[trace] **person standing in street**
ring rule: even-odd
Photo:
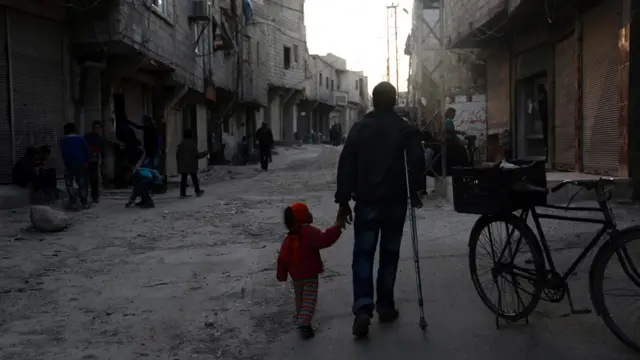
[[[78,186],[77,194],[84,209],[90,208],[87,198],[86,170],[87,172],[91,152],[84,138],[76,133],[76,128],[74,123],[67,123],[64,127],[64,135],[60,141],[60,148],[65,168],[65,172],[64,176],[66,189],[69,196],[69,208],[75,211],[77,198],[74,188],[74,181]]]
[[[259,147],[261,167],[264,171],[268,170],[268,166],[271,160],[271,150],[274,144],[274,139],[273,134],[271,130],[268,126],[267,122],[263,122],[261,128],[257,131],[256,135],[256,139],[258,143]]]
[[[191,177],[196,196],[201,196],[205,193],[200,187],[199,180],[197,174],[199,170],[198,161],[208,155],[208,151],[200,152],[193,134],[192,130],[188,129],[184,131],[183,136],[184,140],[179,144],[177,152],[177,159],[178,171],[181,175],[180,190],[180,197],[184,198],[188,197],[186,193],[188,177]]]
[[[92,201],[95,204],[99,203],[100,190],[99,187],[101,161],[105,150],[105,141],[103,135],[103,127],[101,121],[94,121],[91,132],[85,134],[85,140],[91,151],[88,168],[88,178]]]
[[[162,153],[162,139],[158,130],[157,124],[156,124],[151,115],[143,115],[143,136],[145,157],[141,166],[147,168],[159,170]]]
[[[371,320],[375,309],[382,324],[395,321],[399,314],[394,302],[394,289],[403,229],[408,205],[405,168],[405,152],[409,170],[411,198],[411,205],[415,207],[423,206],[417,194],[426,188],[423,176],[425,170],[420,131],[394,112],[397,94],[394,86],[387,82],[382,82],[374,88],[372,95],[373,110],[351,128],[339,159],[335,200],[339,204],[338,221],[351,222],[353,217],[349,202],[355,199],[354,246],[352,263],[354,300],[352,310],[355,317],[352,330],[356,337],[367,337]],[[379,267],[377,278],[377,301],[374,302],[373,270],[375,254],[379,237],[380,243]]]

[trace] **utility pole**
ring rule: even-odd
[[[398,4],[393,3],[390,5],[386,6],[387,12],[387,55],[388,53],[387,62],[387,81],[391,83],[391,47],[390,43],[391,41],[392,31],[393,31],[395,51],[396,88],[397,94],[397,100],[399,97],[399,57],[398,34],[398,27],[397,14]],[[393,20],[390,20],[390,17],[393,17]],[[393,29],[391,28],[393,25]]]
[[[390,61],[391,56],[390,35],[390,6],[387,6],[386,18],[387,22],[387,49],[386,70],[386,79],[389,83],[391,80],[390,66],[391,60]]]
[[[400,93],[399,84],[399,57],[398,34],[398,29],[397,10],[398,6],[399,5],[396,4],[392,5],[393,11],[394,21],[395,35],[394,33],[395,41],[395,52],[396,74],[396,87],[397,101],[399,98],[399,91]]]
[[[442,124],[443,133],[442,136],[442,158],[441,162],[442,166],[443,189],[443,197],[447,199],[448,189],[447,173],[448,155],[446,149],[446,126],[445,117],[447,94],[446,95],[447,87],[446,82],[449,63],[445,40],[445,21],[444,0],[440,0],[439,5],[439,33],[438,35],[440,43],[440,56],[443,66],[443,70],[441,73],[441,82],[440,80],[441,88],[441,100],[440,113]]]

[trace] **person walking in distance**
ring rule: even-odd
[[[100,170],[101,162],[105,149],[105,140],[103,136],[103,127],[101,121],[94,121],[93,124],[92,131],[86,134],[85,135],[85,139],[91,151],[88,168],[88,177],[92,201],[95,204],[99,203],[99,198],[100,192],[99,188]]]
[[[267,122],[263,122],[261,128],[257,131],[256,135],[256,139],[258,143],[259,147],[260,157],[261,166],[262,170],[268,170],[268,165],[271,159],[271,150],[273,146],[274,142],[273,134],[271,130],[268,126]]]
[[[374,110],[351,127],[339,159],[335,200],[339,204],[338,221],[352,222],[352,213],[349,202],[355,199],[354,246],[352,262],[354,299],[352,310],[355,317],[352,330],[356,337],[366,337],[369,332],[370,320],[375,309],[381,323],[393,322],[400,315],[395,307],[394,290],[403,230],[407,209],[407,196],[405,166],[405,152],[410,175],[411,205],[415,207],[423,206],[417,194],[424,190],[426,183],[423,177],[425,167],[420,131],[394,112],[396,101],[396,88],[388,82],[380,82],[371,93]],[[379,267],[377,278],[377,300],[374,304],[373,265],[379,237],[380,243]]]
[[[60,148],[65,168],[65,172],[64,176],[66,189],[69,196],[69,208],[75,210],[77,198],[74,189],[74,180],[78,187],[77,194],[84,209],[89,208],[87,197],[86,173],[90,158],[91,152],[83,136],[76,134],[76,128],[74,123],[68,123],[64,125],[64,135],[60,141]]]
[[[197,174],[199,170],[198,161],[208,155],[208,151],[200,152],[199,150],[193,134],[192,130],[188,129],[183,132],[183,141],[179,144],[177,152],[177,159],[178,171],[181,175],[180,190],[180,197],[184,198],[188,197],[186,193],[188,177],[191,177],[196,196],[200,196],[204,194],[204,190],[201,190]]]

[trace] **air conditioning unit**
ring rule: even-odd
[[[190,13],[189,20],[194,21],[206,21],[210,20],[211,8],[211,0],[191,0],[192,6],[191,15]]]
[[[346,95],[340,94],[336,94],[335,97],[335,104],[338,106],[346,106],[348,101],[348,99]]]

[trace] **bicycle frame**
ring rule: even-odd
[[[571,264],[567,270],[561,275],[563,281],[567,281],[573,274],[592,250],[598,245],[605,234],[610,230],[614,235],[617,231],[617,227],[614,221],[606,201],[599,202],[600,207],[569,207],[553,205],[540,206],[540,208],[562,210],[576,212],[599,212],[605,215],[603,219],[557,215],[541,213],[538,213],[536,208],[524,209],[519,216],[526,222],[530,214],[533,219],[542,249],[544,257],[551,271],[556,273],[557,269],[551,253],[549,245],[541,225],[540,219],[558,220],[571,222],[584,223],[601,224],[602,226],[588,244]]]

